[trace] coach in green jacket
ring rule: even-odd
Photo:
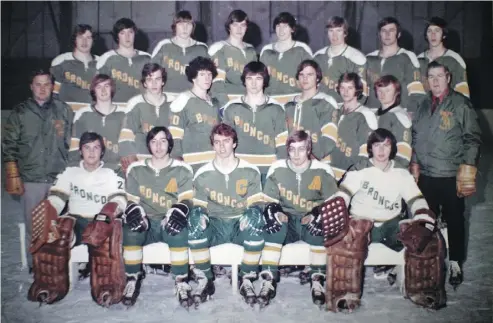
[[[54,78],[48,71],[38,70],[33,73],[30,86],[32,93],[32,97],[16,106],[11,112],[4,129],[2,145],[3,159],[6,175],[6,192],[15,196],[21,196],[21,202],[24,207],[24,217],[23,221],[26,225],[26,248],[28,249],[30,245],[32,227],[31,222],[31,211],[39,202],[45,198],[58,173],[62,172],[67,165],[73,115],[71,108],[64,102],[52,97]],[[26,250],[30,267],[32,260],[28,251]]]
[[[464,213],[465,207],[464,198],[473,194],[476,190],[476,177],[479,154],[481,132],[478,122],[478,117],[468,98],[450,88],[451,75],[449,69],[445,66],[435,61],[428,64],[427,75],[430,91],[429,95],[421,103],[415,117],[413,127],[413,154],[410,168],[416,180],[432,211],[438,214],[441,206],[442,217],[448,226],[450,272],[449,281],[455,288],[462,283],[463,277],[462,266],[465,256],[465,222]]]

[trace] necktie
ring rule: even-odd
[[[434,113],[436,109],[439,104],[439,99],[437,98],[433,98],[432,101],[431,110],[431,114],[433,114]]]

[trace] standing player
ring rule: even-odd
[[[194,59],[199,56],[207,57],[207,45],[192,38],[192,34],[195,28],[195,24],[189,11],[180,11],[173,17],[172,29],[174,37],[170,39],[164,39],[157,44],[152,53],[151,61],[160,65],[167,69],[169,75],[166,87],[166,93],[171,101],[175,99],[178,94],[186,90],[189,86],[186,74],[186,66]]]
[[[410,115],[412,120],[412,114],[416,111],[419,101],[423,99],[425,93],[421,80],[419,63],[416,55],[412,52],[399,47],[398,43],[401,33],[401,27],[397,19],[390,17],[385,17],[378,24],[379,35],[381,44],[381,48],[367,55],[367,80],[369,89],[374,89],[374,84],[382,75],[392,75],[396,77],[401,85],[401,105]],[[379,104],[376,93],[370,94],[366,103],[369,108],[379,108]]]
[[[244,92],[244,85],[241,79],[243,70],[246,64],[252,61],[257,61],[257,54],[255,49],[252,45],[242,42],[244,37],[249,23],[249,18],[245,12],[237,9],[232,11],[228,17],[225,24],[225,29],[229,36],[228,39],[217,42],[211,45],[208,53],[214,62],[218,70],[218,75],[215,79],[210,92],[220,101],[222,107],[230,100],[239,98]]]
[[[191,288],[188,284],[188,240],[187,219],[193,196],[192,179],[192,169],[184,163],[169,157],[173,147],[173,139],[170,132],[166,127],[156,126],[149,131],[146,138],[146,143],[152,157],[132,164],[128,169],[127,176],[126,190],[130,200],[123,216],[124,225],[123,252],[127,282],[122,302],[126,305],[134,305],[140,292],[141,282],[143,278],[142,266],[143,246],[156,242],[166,242],[170,248],[171,271],[175,279],[175,291],[181,306],[188,307],[193,302],[190,294]]]
[[[297,85],[296,78],[296,71],[298,66],[302,61],[312,58],[312,52],[306,43],[293,40],[293,35],[296,30],[296,20],[289,12],[282,12],[274,19],[273,28],[277,36],[277,41],[263,47],[260,54],[260,61],[266,65],[272,78],[267,93],[278,101],[283,104],[293,99],[300,91]]]
[[[269,76],[267,68],[262,62],[253,61],[247,64],[244,69],[241,79],[246,89],[246,95],[231,101],[222,109],[223,122],[233,127],[238,134],[239,141],[243,144],[234,151],[237,157],[245,160],[259,168],[262,175],[262,182],[263,184],[269,166],[277,159],[285,158],[285,143],[287,138],[286,119],[285,113],[283,107],[278,103],[265,95],[264,90],[269,84]]]
[[[358,102],[363,92],[363,84],[358,74],[354,73],[346,73],[340,76],[338,83],[338,91],[344,101],[341,108],[341,115],[338,125],[338,133],[336,147],[332,152],[331,157],[331,166],[334,171],[336,179],[339,180],[348,169],[359,161],[368,158],[366,142],[371,131],[377,129],[377,120],[375,114],[367,107],[362,105]]]
[[[363,95],[360,102],[364,104],[368,95],[368,88],[366,80],[366,56],[358,50],[346,44],[346,39],[348,35],[348,31],[349,27],[347,21],[342,17],[334,16],[328,19],[326,27],[328,30],[328,38],[331,45],[321,49],[314,54],[314,60],[321,66],[323,76],[321,84],[320,91],[328,94],[334,97],[338,103],[343,101],[338,93],[336,87],[340,76],[344,73],[356,73],[361,77],[364,87]]]
[[[239,277],[231,277],[239,280],[240,292],[246,302],[253,305],[256,299],[253,283],[257,278],[260,256],[264,245],[263,234],[264,222],[260,205],[263,198],[260,180],[260,173],[257,167],[236,157],[234,151],[238,144],[238,138],[235,130],[226,124],[218,124],[213,129],[210,135],[210,144],[214,147],[215,155],[214,159],[199,169],[194,176],[194,208],[189,218],[189,243],[195,265],[193,269],[193,274],[198,284],[197,288],[193,291],[193,296],[197,305],[205,300],[215,292],[210,260],[210,247],[221,244],[231,242],[244,246],[243,260],[240,268]]]
[[[460,93],[469,98],[470,96],[469,86],[467,80],[466,65],[462,57],[457,53],[452,50],[445,47],[444,43],[447,39],[448,33],[447,22],[443,19],[439,17],[433,17],[426,23],[424,39],[428,42],[429,49],[418,56],[421,66],[421,75],[423,79],[423,84],[427,93],[429,90],[428,83],[426,77],[428,64],[432,61],[436,61],[448,67],[452,77],[450,85],[452,89]]]
[[[150,54],[142,51],[134,49],[134,41],[137,28],[134,22],[128,18],[121,18],[114,24],[112,32],[113,39],[118,45],[118,49],[108,51],[98,59],[97,68],[99,74],[108,74],[115,82],[116,86],[115,97],[112,99],[119,105],[126,105],[129,99],[140,93],[140,75],[143,67],[150,59]]]
[[[30,288],[28,295],[28,300],[50,304],[63,299],[69,291],[68,265],[71,247],[86,243],[91,245],[101,237],[102,246],[94,246],[89,249],[91,260],[96,264],[92,266],[91,279],[91,290],[93,298],[99,305],[106,306],[120,302],[124,285],[123,260],[121,254],[121,220],[115,218],[125,210],[126,200],[123,182],[111,169],[106,168],[101,158],[106,153],[103,139],[98,133],[86,132],[80,137],[79,144],[80,164],[75,167],[68,167],[59,174],[48,195],[33,211],[33,221],[38,224],[33,226],[33,240],[31,248],[34,261],[34,281]],[[98,236],[102,233],[107,233],[105,226],[111,228],[109,235]],[[68,201],[68,214],[62,214],[64,207]],[[109,246],[111,239],[116,247]]]
[[[311,283],[311,291],[312,299],[315,304],[325,304],[325,296],[323,285],[325,278],[325,264],[326,260],[321,218],[318,205],[337,192],[337,185],[330,166],[311,158],[312,141],[308,133],[302,130],[293,132],[287,140],[288,159],[276,161],[269,169],[267,180],[264,190],[265,200],[270,203],[266,206],[264,213],[266,223],[265,246],[262,253],[262,269],[260,276],[263,280],[261,289],[257,299],[261,306],[269,305],[271,299],[275,297],[278,278],[278,266],[281,255],[282,245],[302,240],[310,244],[310,266],[300,273],[301,284]]]
[[[123,108],[113,103],[113,98],[115,95],[115,82],[108,75],[98,74],[93,78],[90,88],[90,93],[94,104],[87,105],[78,110],[75,114],[72,129],[72,136],[69,156],[72,165],[77,164],[79,157],[79,138],[85,131],[99,133],[103,137],[106,147],[105,154],[101,157],[105,163],[105,167],[110,168],[116,172],[123,178],[124,176],[124,171],[120,169],[120,162],[119,145],[118,141],[123,124],[125,113]]]
[[[212,84],[213,80],[217,75],[217,70],[211,59],[199,56],[190,62],[186,69],[186,74],[189,82],[193,84],[192,89],[182,93],[171,103],[170,107],[172,114],[170,127],[173,127],[176,132],[182,134],[182,138],[181,145],[177,144],[175,156],[183,156],[184,162],[192,166],[195,172],[201,166],[214,158],[214,152],[210,150],[207,138],[214,125],[220,121],[219,110],[219,104],[216,98],[211,98],[208,92]]]
[[[70,105],[74,113],[82,106],[91,102],[90,90],[90,86],[92,79],[96,73],[96,60],[98,56],[92,55],[91,51],[93,43],[93,34],[91,25],[79,24],[75,28],[71,36],[73,51],[61,54],[53,59],[50,70],[55,78],[54,94],[58,94],[58,98]]]
[[[376,112],[378,123],[378,127],[386,129],[392,132],[397,139],[397,153],[394,160],[399,163],[400,166],[407,168],[410,162],[412,153],[411,142],[412,139],[411,130],[412,123],[406,111],[400,106],[401,88],[399,81],[393,75],[384,75],[374,83],[374,90],[381,105]]]
[[[298,67],[296,74],[296,78],[302,90],[301,94],[285,105],[289,133],[299,130],[304,130],[310,134],[312,143],[312,153],[316,159],[326,162],[330,162],[330,154],[336,145],[337,139],[337,127],[339,116],[339,107],[335,99],[331,96],[319,91],[319,85],[322,80],[323,75],[320,66],[313,60],[304,60]]]

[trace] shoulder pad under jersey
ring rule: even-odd
[[[171,40],[169,39],[163,39],[157,44],[152,52],[151,57],[155,57],[162,47],[166,45],[167,44],[171,43]]]
[[[226,45],[226,42],[224,41],[219,41],[214,43],[209,47],[208,54],[208,55],[212,57],[214,55]]]
[[[323,55],[326,54],[329,47],[327,46],[325,47],[324,47],[316,52],[315,53],[313,56],[314,57],[319,55]]]
[[[395,115],[401,124],[406,128],[410,128],[412,125],[412,123],[408,115],[406,110],[400,106],[399,106],[390,110],[389,112],[395,114]]]
[[[339,109],[339,105],[338,105],[336,100],[330,95],[326,93],[322,92],[318,92],[313,98],[314,99],[322,99],[326,101],[333,106],[334,109]]]
[[[181,93],[180,93],[176,99],[170,104],[170,110],[175,113],[182,111],[188,102],[193,96],[193,95],[190,91],[186,91]]]
[[[72,52],[67,52],[57,56],[52,60],[51,65],[52,67],[55,66],[59,65],[65,61],[75,60],[74,59]]]
[[[351,61],[358,65],[365,65],[366,63],[366,58],[364,54],[358,50],[350,46],[348,46],[348,48],[344,51],[343,56],[347,58]]]
[[[260,172],[257,166],[254,165],[245,160],[241,159],[240,160],[238,166],[238,168],[249,169],[251,169],[255,171],[259,174],[260,174]]]
[[[311,57],[313,57],[313,53],[311,49],[306,43],[298,41],[295,41],[295,43],[294,47],[297,48],[295,47],[300,47],[304,49]]]
[[[127,104],[126,107],[126,113],[128,113],[133,110],[133,109],[137,104],[145,102],[144,98],[142,94],[138,94],[130,99]]]
[[[445,56],[451,57],[455,59],[461,66],[462,68],[466,69],[466,64],[462,57],[459,54],[452,50],[448,49],[447,50],[444,55]]]
[[[273,50],[273,43],[269,44],[268,44],[263,47],[260,53],[260,56],[258,57],[261,57],[264,51],[269,50]]]
[[[137,50],[137,54],[142,56],[146,56],[151,57],[151,56],[148,52]]]
[[[201,175],[207,172],[211,171],[215,171],[215,168],[212,161],[209,161],[204,165],[199,168],[195,174],[193,178],[194,181]]]
[[[110,50],[103,54],[98,60],[96,65],[96,69],[98,70],[105,65],[106,61],[111,57],[117,54],[115,50]]]
[[[285,159],[279,159],[281,160],[277,160],[273,163],[271,165],[268,170],[268,172],[266,176],[266,178],[268,178],[277,170],[275,169],[283,168],[287,168],[287,160]]]
[[[364,115],[366,121],[370,128],[370,129],[375,130],[378,128],[378,122],[375,115],[368,107],[364,106],[360,106],[355,112],[358,112]]]
[[[186,169],[188,171],[193,175],[193,171],[192,167],[188,164],[182,161],[175,159],[174,158],[172,165],[170,166],[175,167],[182,167]]]
[[[314,159],[313,161],[312,159],[311,168],[314,169],[321,169],[325,171],[333,177],[335,177],[334,173],[331,167],[327,164]]]
[[[76,111],[75,112],[73,120],[73,124],[81,118],[84,113],[92,112],[93,111],[90,104],[85,104],[87,105],[83,105],[81,108]]]
[[[414,53],[403,48],[401,48],[398,52],[398,54],[404,54],[408,56],[411,61],[411,62],[415,68],[419,68],[420,66],[419,62],[415,54],[416,53]]]
[[[370,56],[374,57],[379,55],[379,50],[374,50],[376,51],[371,52],[366,55],[367,57]]]

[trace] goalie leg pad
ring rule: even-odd
[[[49,240],[38,248],[33,254],[33,263],[34,281],[29,290],[28,295],[28,300],[36,302],[51,304],[64,298],[67,294],[69,290],[69,274],[68,263],[70,256],[70,250],[74,235],[73,229],[75,224],[75,219],[71,217],[61,217],[55,221],[51,227],[52,231],[48,232],[50,237],[58,237],[53,241]]]
[[[361,218],[357,219],[351,218],[349,221],[348,232],[340,241],[332,245],[327,248],[326,298],[327,310],[334,312],[346,311],[351,312],[357,308],[360,304],[364,274],[364,262],[367,256],[370,239],[370,232],[373,226],[373,222],[369,219],[365,219]]]

